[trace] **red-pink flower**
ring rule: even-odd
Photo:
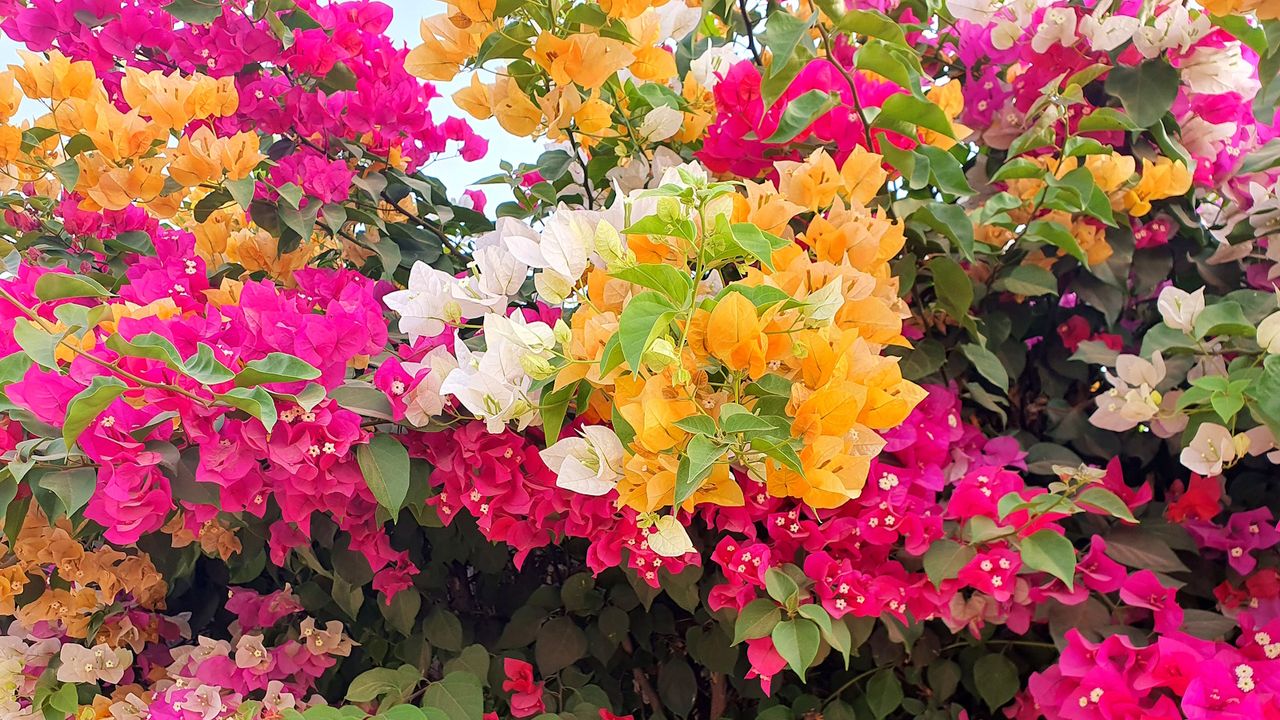
[[[532,664],[514,658],[505,658],[503,668],[507,679],[503,682],[502,689],[511,693],[509,704],[512,715],[517,718],[531,717],[546,711],[543,699],[543,683],[534,681]]]

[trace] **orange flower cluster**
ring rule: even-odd
[[[617,260],[589,270],[565,342],[567,364],[555,374],[555,389],[584,379],[592,386],[588,408],[577,408],[590,421],[611,421],[626,445],[617,487],[621,503],[646,514],[677,504],[688,510],[703,502],[730,507],[743,504],[742,490],[733,475],[742,471],[765,482],[771,495],[797,497],[817,508],[832,508],[860,495],[871,461],[883,444],[876,432],[899,424],[922,397],[924,391],[902,377],[896,358],[881,355],[887,345],[908,345],[900,332],[907,313],[888,264],[904,243],[902,226],[865,207],[886,178],[879,157],[859,150],[841,167],[819,150],[802,163],[779,163],[780,185],[747,183],[745,195],[710,184],[696,191],[708,198],[700,207],[686,208],[694,235],[626,231],[626,251],[610,253],[597,235],[597,250]],[[626,334],[633,304],[654,303],[647,278],[662,275],[661,265],[693,279],[696,288],[687,300],[671,297],[672,311],[659,319],[637,367],[623,361],[610,368],[606,354]],[[753,237],[774,234],[772,251],[752,259],[718,263],[712,258],[742,255],[737,250],[716,251],[733,236]],[[682,219],[673,197],[660,198],[658,218]],[[709,464],[703,473],[691,466]]]
[[[19,183],[34,183],[38,195],[56,196],[60,188],[76,191],[85,210],[119,210],[137,202],[158,218],[173,217],[193,187],[246,178],[263,159],[255,132],[246,132],[218,138],[207,125],[188,135],[182,133],[189,124],[229,115],[239,107],[233,78],[143,72],[130,67],[121,83],[121,93],[130,110],[122,111],[113,104],[89,61],[72,61],[54,50],[47,58],[23,51],[23,64],[0,74],[0,148],[0,166],[5,166],[3,189],[12,189]],[[50,108],[47,114],[21,126],[9,125],[23,95]]]
[[[65,635],[79,639],[88,639],[95,614],[116,602],[122,595],[127,594],[135,606],[151,610],[163,607],[168,586],[146,554],[127,554],[108,546],[88,549],[73,536],[69,521],[65,517],[52,526],[37,506],[33,505],[11,549],[0,547],[0,615],[15,615],[26,627],[34,627],[39,623],[52,623]],[[124,637],[145,633],[147,629],[103,623],[95,640],[117,646]]]

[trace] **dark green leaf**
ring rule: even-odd
[[[409,490],[409,457],[404,445],[392,436],[384,434],[374,434],[369,443],[357,446],[356,453],[357,461],[367,484],[378,503],[395,516],[403,506]]]
[[[121,380],[113,376],[98,375],[92,378],[89,386],[74,396],[69,403],[66,410],[66,417],[62,428],[64,441],[68,447],[73,446],[78,438],[100,413],[129,387]]]

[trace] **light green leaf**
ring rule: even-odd
[[[299,358],[283,353],[273,352],[261,359],[248,362],[242,370],[236,374],[234,379],[237,387],[251,387],[270,383],[312,380],[320,377],[321,373],[317,368]]]
[[[776,603],[767,599],[759,598],[747,604],[739,614],[735,622],[732,644],[736,645],[748,639],[755,639],[769,636],[773,629],[781,620],[781,611]]]
[[[100,375],[92,378],[90,385],[72,398],[67,407],[63,428],[63,439],[68,447],[73,446],[78,438],[100,413],[128,388],[127,384],[116,377]]]
[[[773,629],[770,636],[777,651],[793,670],[803,679],[809,666],[815,660],[820,643],[820,634],[818,626],[809,619],[798,618],[779,622]]]
[[[1073,588],[1077,558],[1075,549],[1070,540],[1050,529],[1044,529],[1022,540],[1020,547],[1023,563],[1033,569],[1046,572],[1063,581],[1069,589]]]
[[[112,294],[99,283],[91,278],[85,276],[51,272],[43,274],[36,282],[34,289],[36,297],[43,302],[47,302],[60,299],[89,297],[94,298],[103,298],[108,297]]]

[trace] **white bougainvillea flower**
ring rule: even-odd
[[[1031,42],[1032,48],[1039,53],[1044,53],[1055,44],[1059,44],[1065,47],[1072,47],[1078,38],[1076,31],[1077,20],[1074,8],[1062,7],[1055,7],[1047,10]]]
[[[446,400],[445,396],[441,394],[441,388],[446,377],[459,366],[456,359],[444,346],[438,346],[429,351],[420,363],[405,363],[403,367],[408,372],[415,375],[425,368],[429,371],[426,376],[414,386],[406,401],[406,419],[415,426],[424,427],[429,424],[432,418],[442,413]]]
[[[1256,335],[1256,341],[1263,350],[1271,354],[1280,354],[1280,310],[1269,315],[1258,324]]]
[[[1130,40],[1141,24],[1139,18],[1122,15],[1114,15],[1104,18],[1096,11],[1080,19],[1077,30],[1087,40],[1091,49],[1097,52],[1111,52]]]
[[[661,557],[678,557],[690,552],[695,549],[685,527],[672,515],[665,515],[655,518],[652,525],[653,531],[646,536],[646,542],[650,549]]]
[[[1179,67],[1182,82],[1194,92],[1201,94],[1215,94],[1235,93],[1245,97],[1253,97],[1261,87],[1253,75],[1253,66],[1243,57],[1241,42],[1231,42],[1219,47],[1199,46]]]
[[[1157,417],[1160,412],[1162,399],[1156,388],[1164,379],[1166,371],[1161,354],[1157,351],[1150,362],[1135,355],[1122,355],[1117,358],[1115,373],[1105,373],[1113,388],[1097,398],[1097,408],[1090,418],[1090,422],[1097,427],[1117,432],[1123,432]]]
[[[728,71],[729,68],[739,60],[735,47],[732,43],[718,46],[709,47],[690,63],[690,70],[695,81],[701,86],[709,90],[714,88]]]
[[[441,395],[454,397],[475,416],[484,420],[489,433],[501,433],[508,422],[516,422],[518,429],[523,429],[538,419],[537,404],[529,391],[533,380],[524,370],[520,360],[524,352],[515,343],[505,342],[501,337],[487,338],[488,348],[485,352],[472,352],[459,336],[455,341],[455,353],[459,366],[450,372],[440,387]]]
[[[474,257],[479,289],[486,294],[507,298],[518,293],[528,274],[529,267],[518,259],[503,245],[490,245],[476,250]]]
[[[612,429],[604,426],[582,426],[579,431],[582,436],[562,439],[540,453],[543,460],[551,470],[557,474],[556,486],[581,494],[593,496],[603,495],[614,489],[621,478],[625,454],[623,445]]]
[[[650,110],[641,121],[638,132],[642,139],[649,142],[659,142],[671,137],[680,129],[684,120],[684,114],[679,110],[665,105],[661,105]]]
[[[399,330],[408,335],[412,341],[422,337],[434,337],[443,332],[448,321],[450,302],[457,279],[418,260],[412,267],[407,289],[387,293],[383,300],[385,305],[400,315]]]
[[[91,683],[104,682],[115,685],[120,683],[126,670],[132,665],[133,657],[129,650],[123,648],[115,649],[106,644],[100,644],[90,648],[76,644],[68,643],[62,645],[59,654],[61,664],[57,673],[57,680],[66,683]]]
[[[542,321],[528,322],[522,313],[517,312],[509,316],[490,314],[485,316],[483,326],[486,340],[492,350],[495,341],[512,344],[524,352],[542,357],[550,357],[553,353],[556,343],[553,328]]]
[[[1157,308],[1163,320],[1165,325],[1188,334],[1192,332],[1196,320],[1205,308],[1204,287],[1189,293],[1171,285],[1162,289],[1157,300]]]
[[[1000,4],[994,0],[946,0],[946,7],[953,17],[959,20],[963,20],[980,25],[986,25],[991,21]]]
[[[1192,441],[1181,453],[1180,460],[1183,465],[1192,471],[1204,476],[1215,476],[1221,474],[1225,465],[1234,461],[1237,455],[1235,442],[1231,433],[1226,427],[1213,423],[1204,423],[1198,427]]]

